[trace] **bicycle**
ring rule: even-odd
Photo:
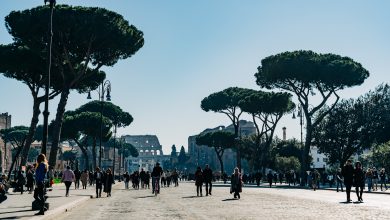
[[[160,186],[159,184],[160,178],[158,177],[153,177],[154,182],[153,189],[155,195],[156,197],[158,193],[159,195],[160,190]]]

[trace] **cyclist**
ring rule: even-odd
[[[162,168],[161,168],[159,163],[157,162],[151,174],[152,178],[152,193],[155,193],[155,189],[156,190],[158,194],[160,191],[160,178],[163,172]],[[157,186],[157,189],[154,188]]]

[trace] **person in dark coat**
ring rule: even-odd
[[[30,195],[33,191],[34,185],[34,177],[33,168],[29,168],[26,175],[27,182],[26,186],[27,188],[27,192],[28,190]]]
[[[75,189],[79,189],[80,182],[81,176],[81,172],[78,168],[74,171],[75,177]]]
[[[342,180],[343,182],[342,170],[343,169],[339,168],[336,174],[336,182],[337,192],[339,192],[339,186],[340,186],[342,193],[343,191],[343,185]]]
[[[101,168],[97,167],[95,172],[93,176],[94,181],[95,179],[96,193],[96,198],[102,197],[101,196],[103,180],[103,174],[100,169]]]
[[[272,187],[272,183],[274,175],[273,176],[271,169],[267,175],[267,179],[269,184],[270,189]]]
[[[352,201],[350,198],[351,186],[352,188],[353,183],[354,169],[352,165],[352,161],[351,160],[347,160],[347,161],[343,168],[342,169],[342,174],[344,178],[344,184],[346,189],[347,201],[348,203]]]
[[[26,183],[25,177],[24,176],[23,171],[18,171],[18,175],[17,180],[18,186],[20,190],[21,194],[23,194],[24,190],[24,188],[23,188]]]
[[[208,164],[206,164],[205,169],[203,171],[203,179],[205,183],[206,191],[206,196],[211,195],[212,187],[212,181],[213,177],[212,170],[210,169]]]
[[[354,178],[354,185],[356,190],[356,194],[359,202],[363,202],[362,196],[364,187],[365,187],[365,174],[362,168],[361,161],[360,163],[359,161],[355,163]]]
[[[236,167],[234,170],[234,172],[231,177],[231,188],[230,193],[233,193],[234,191],[234,198],[236,198],[240,199],[240,194],[238,193],[242,192],[242,177],[239,171],[239,168]]]
[[[110,168],[108,168],[105,175],[104,182],[105,180],[104,185],[104,192],[108,193],[107,194],[107,197],[111,197],[112,184],[114,184],[114,180],[113,175]]]
[[[260,186],[260,181],[261,183],[262,176],[261,172],[257,172],[255,175],[256,183],[257,186]]]
[[[197,190],[197,196],[202,196],[202,192],[203,178],[203,173],[200,167],[197,167],[197,171],[195,173],[195,183]]]

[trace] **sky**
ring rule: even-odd
[[[340,93],[341,98],[355,98],[367,92],[382,83],[389,83],[390,43],[390,1],[343,0],[296,0],[292,1],[230,0],[162,0],[158,1],[108,0],[57,0],[57,4],[64,4],[106,8],[118,13],[144,33],[145,44],[135,55],[128,59],[119,61],[114,67],[104,68],[112,85],[112,102],[131,114],[135,121],[128,127],[118,129],[118,135],[133,135],[152,134],[157,135],[163,147],[164,154],[169,154],[172,145],[187,147],[188,136],[198,134],[205,129],[230,124],[229,118],[222,114],[203,111],[200,107],[201,100],[210,94],[234,86],[255,89],[261,89],[256,84],[254,74],[263,58],[286,51],[303,50],[312,50],[319,53],[331,53],[350,57],[361,64],[370,72],[370,76],[362,85],[346,89]],[[32,114],[32,98],[27,86],[18,81],[6,78],[0,74],[0,113],[7,112],[12,115],[12,125],[29,125]],[[4,19],[11,11],[31,8],[43,4],[44,0],[1,0],[0,15],[0,44],[9,44],[12,40],[5,27]],[[287,138],[300,138],[299,121],[286,114],[280,121],[276,130],[276,136],[282,137],[282,127],[287,127]],[[71,92],[66,110],[72,110],[87,102],[86,95]],[[55,115],[58,99],[54,99],[50,104],[50,121]],[[93,92],[93,98],[97,99],[97,92]],[[250,119],[245,114],[242,119]]]

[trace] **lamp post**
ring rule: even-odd
[[[116,143],[116,139],[117,125],[114,125],[114,139],[113,154],[113,176],[115,180],[115,151]]]
[[[122,162],[123,147],[122,140],[123,142],[123,138],[121,138],[120,141],[120,146],[121,150],[119,154],[119,182],[121,182],[121,178]]]
[[[295,112],[293,112],[293,114],[292,118],[295,119],[297,118],[295,117],[299,117],[300,119],[300,138],[301,146],[303,146],[303,112],[301,104],[298,105],[297,116],[295,116]]]
[[[53,15],[54,9],[56,2],[56,0],[44,0],[45,6],[47,2],[49,2],[50,10],[51,11],[50,16],[50,31],[49,52],[49,59],[48,70],[45,88],[45,108],[43,114],[44,117],[43,132],[42,144],[41,153],[46,155],[47,148],[48,132],[48,126],[49,106],[49,97],[50,79],[51,75],[52,57],[52,51],[53,31]]]
[[[104,96],[106,93],[106,101],[111,101],[111,94],[110,96],[111,90],[111,82],[108,80],[104,80],[106,81],[102,81],[101,85],[99,87],[98,92],[99,96],[99,100],[101,104],[100,121],[100,131],[99,150],[99,161],[98,163],[100,168],[102,168],[102,163],[101,165],[102,159],[102,139],[103,134],[102,130],[103,122],[103,112]],[[90,91],[89,91],[87,99],[92,99]]]

